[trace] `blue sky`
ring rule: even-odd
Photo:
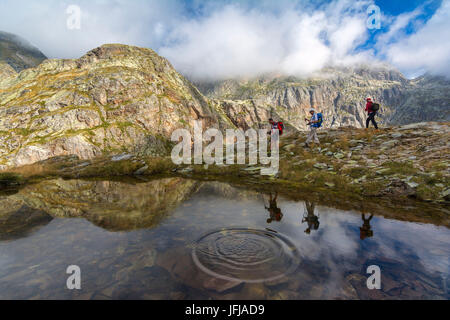
[[[273,72],[299,76],[306,76],[328,65],[344,65],[389,63],[411,78],[427,72],[446,75],[450,73],[450,0],[405,1],[389,0],[207,0],[1,0],[0,5],[0,30],[15,33],[30,41],[50,58],[77,58],[92,49],[105,43],[121,43],[152,48],[169,59],[179,71],[195,78],[227,78],[243,76],[254,76],[262,73]],[[368,13],[367,8],[374,4],[380,7],[381,13],[381,26],[380,30],[367,28]],[[80,28],[67,28],[67,20],[74,17],[65,10],[74,3],[80,10]]]
[[[411,21],[405,29],[405,34],[410,34],[414,33],[434,15],[441,6],[443,0],[431,0],[427,1],[419,0],[377,0],[373,2],[380,7],[384,15],[395,17],[405,13],[412,12],[417,9],[421,9],[422,11],[416,18]],[[378,30],[374,29],[371,33],[372,37],[368,43],[369,45],[375,43],[374,38],[380,33],[384,33],[389,29],[389,25],[382,25],[382,29]]]

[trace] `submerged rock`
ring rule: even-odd
[[[37,210],[24,205],[20,202],[16,205],[23,205],[18,209],[8,203],[8,207],[3,209],[12,210],[9,212],[0,212],[0,241],[17,239],[25,237],[37,230],[50,223],[54,218],[42,210]],[[1,204],[6,204],[5,201],[0,201]]]
[[[191,251],[184,248],[178,248],[169,250],[159,255],[156,264],[165,269],[176,279],[186,285],[194,288],[211,290],[220,293],[239,286],[242,282],[236,281],[230,281],[216,278],[209,275],[198,269],[192,260]]]

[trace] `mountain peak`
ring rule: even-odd
[[[195,87],[176,71],[166,59],[159,56],[154,50],[117,44],[101,46],[90,51],[79,59],[49,59],[36,67],[23,71],[15,77],[9,78],[1,82],[0,99],[0,131],[14,133],[3,137],[3,143],[0,147],[0,166],[19,166],[61,155],[76,155],[84,159],[124,152],[140,152],[149,155],[160,155],[169,152],[170,138],[173,131],[179,128],[192,129],[192,120],[201,120],[205,126],[220,126],[222,122],[221,117]]]
[[[0,31],[0,61],[6,62],[8,64],[16,71],[19,72],[25,69],[37,66],[38,65],[47,58],[43,53],[33,46],[26,40],[16,35],[6,32]]]

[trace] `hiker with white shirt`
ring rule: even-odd
[[[307,140],[306,141],[306,147],[310,147],[309,146],[313,139],[316,144],[320,144],[317,133],[317,129],[321,127],[323,122],[323,117],[321,113],[317,113],[315,109],[313,108],[310,109],[311,119],[305,119],[305,120],[310,127],[310,129]]]

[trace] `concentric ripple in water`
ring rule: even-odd
[[[197,242],[192,252],[193,260],[198,267],[205,272],[215,277],[227,280],[248,282],[252,283],[275,280],[296,270],[300,262],[300,258],[296,247],[285,237],[276,233],[264,230],[260,230],[240,228],[225,229],[209,233],[200,238]]]

